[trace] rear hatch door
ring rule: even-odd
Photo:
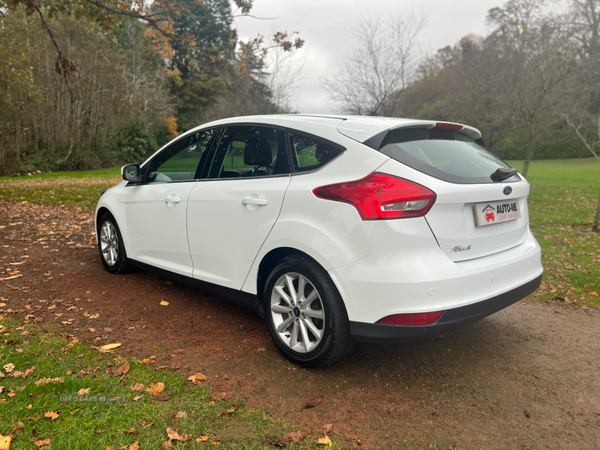
[[[436,193],[435,203],[425,218],[440,247],[449,258],[456,262],[483,257],[515,247],[524,241],[528,227],[527,198],[530,188],[526,180],[505,163],[483,148],[482,142],[474,139],[472,129],[468,129],[469,136],[462,132],[462,126],[454,124],[433,124],[428,127],[406,128],[390,130],[382,142],[378,150],[394,159],[378,170],[406,178],[423,185]]]

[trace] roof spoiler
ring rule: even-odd
[[[421,123],[402,124],[383,131],[371,137],[362,143],[375,150],[379,150],[385,138],[389,132],[400,129],[433,129],[437,128],[443,130],[450,130],[464,134],[477,142],[477,144],[484,146],[480,131],[472,127],[464,125],[448,122],[437,122],[425,121]]]

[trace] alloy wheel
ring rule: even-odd
[[[106,221],[102,224],[100,236],[100,243],[102,255],[105,261],[109,266],[113,266],[117,263],[119,255],[119,244],[117,232],[114,225],[110,221]]]
[[[271,314],[275,330],[282,342],[293,351],[300,353],[307,353],[317,348],[324,335],[325,329],[325,311],[320,294],[308,278],[298,273],[290,272],[281,276],[274,285],[271,294]]]

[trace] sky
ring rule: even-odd
[[[504,0],[255,0],[252,15],[263,18],[275,18],[271,20],[262,20],[249,17],[237,17],[235,21],[240,39],[249,39],[259,34],[266,35],[276,31],[297,31],[306,44],[294,56],[294,71],[298,72],[298,87],[296,97],[290,104],[296,111],[303,113],[333,113],[328,102],[327,93],[321,85],[320,79],[329,71],[342,65],[345,58],[351,54],[353,46],[352,28],[360,18],[382,18],[414,12],[426,15],[428,26],[419,34],[419,44],[430,54],[443,47],[455,44],[467,34],[482,34],[486,32],[485,18],[489,9],[503,5]]]

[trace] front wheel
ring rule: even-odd
[[[114,218],[109,212],[103,214],[98,222],[98,242],[99,250],[102,262],[106,270],[111,273],[125,273],[131,268],[127,258],[121,234]]]
[[[321,367],[338,361],[348,354],[353,346],[354,342],[350,334],[350,326],[346,310],[340,294],[327,272],[315,262],[308,258],[300,255],[293,255],[282,260],[271,273],[267,281],[263,298],[266,319],[272,339],[281,353],[293,362],[306,367]]]

